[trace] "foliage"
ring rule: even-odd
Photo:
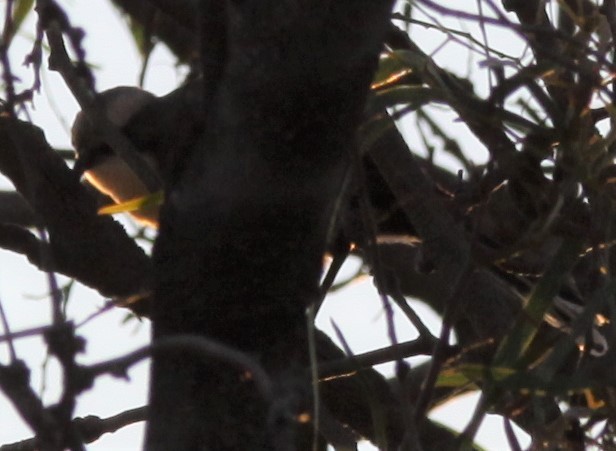
[[[462,448],[471,444],[486,413],[502,415],[511,449],[521,449],[510,424],[515,423],[531,437],[533,449],[615,449],[616,407],[614,368],[615,223],[616,138],[615,81],[616,2],[612,0],[502,0],[480,0],[470,3],[404,0],[396,8],[358,134],[358,145],[338,205],[335,237],[328,250],[334,259],[323,283],[324,300],[342,263],[351,254],[363,260],[359,276],[372,275],[382,305],[392,346],[362,356],[331,354],[317,366],[326,403],[342,393],[343,375],[356,371],[368,405],[366,417],[354,424],[345,412],[332,411],[339,421],[382,446],[402,443],[404,449]],[[26,124],[9,124],[39,86],[25,87],[12,77],[8,48],[35,3],[41,24],[29,60],[35,73],[41,70],[43,31],[50,46],[50,69],[59,70],[84,109],[91,100],[92,77],[81,45],[82,33],[53,1],[9,1],[0,54],[4,77],[3,115],[0,132],[0,169],[28,202],[20,207],[28,219],[0,218],[0,246],[28,256],[36,267],[69,275],[141,314],[152,285],[151,262],[109,217],[99,218],[76,182],[65,174],[56,182],[67,187],[61,202],[52,203],[53,189],[31,191],[26,180],[51,169],[42,157],[19,157],[10,135],[19,132],[29,147],[46,155],[49,145]],[[67,381],[62,401],[52,409],[44,408],[27,384],[27,370],[17,361],[0,368],[0,386],[44,443],[54,443],[53,430],[69,423],[75,400],[101,373],[123,374],[132,363],[147,356],[151,348],[112,362],[86,367],[74,363],[80,340],[62,309],[62,295],[54,296],[54,323],[43,330],[50,353],[60,361]],[[171,10],[166,2],[113,1],[130,18],[132,36],[146,61],[159,40],[174,50],[179,63],[195,65],[197,25],[190,0]],[[432,408],[471,390],[481,391],[480,401],[462,433],[450,431],[426,419]],[[109,270],[101,277],[88,270],[84,239],[74,230],[75,218],[98,228],[97,236],[115,244],[133,269],[119,271],[118,251],[100,252]],[[443,319],[440,336],[434,337],[406,300],[413,297],[431,306]],[[394,303],[420,336],[410,343],[398,343],[393,320]],[[382,379],[367,369],[385,361],[396,361],[396,379],[381,393]],[[405,357],[429,355],[429,362],[411,367]],[[226,350],[215,351],[247,366],[254,364]],[[65,442],[79,449],[79,434],[72,430]],[[108,214],[135,208],[136,204],[107,207]],[[64,55],[63,36],[76,58],[72,63]],[[50,240],[29,231],[33,225],[46,230]],[[144,418],[142,413],[127,416],[127,423]],[[160,203],[156,195],[137,202]],[[357,401],[342,397],[341,404]]]

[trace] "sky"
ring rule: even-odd
[[[87,32],[84,43],[88,60],[93,66],[99,91],[122,85],[137,85],[140,68],[140,57],[120,16],[109,5],[109,0],[73,0],[60,2],[75,25],[83,27]],[[389,345],[381,304],[370,281],[366,279],[330,296],[317,317],[317,326],[334,338],[332,322],[340,328],[354,353],[360,353]],[[0,249],[0,298],[13,332],[50,323],[51,313],[46,276],[38,272],[22,257]],[[126,312],[116,309],[100,315],[78,328],[78,333],[87,339],[87,351],[78,359],[82,363],[94,363],[124,354],[147,343],[149,338],[149,324],[135,320],[125,322]],[[98,378],[93,389],[79,397],[75,416],[95,415],[107,417],[128,409],[144,405],[147,400],[148,362],[143,362],[130,369],[128,380],[120,380],[107,376]],[[44,70],[42,92],[36,96],[29,114],[33,122],[44,130],[49,143],[59,148],[70,148],[69,128],[79,108],[58,74]],[[26,361],[32,370],[32,386],[41,393],[46,403],[52,403],[58,398],[61,382],[57,364],[47,360],[42,339],[37,336],[15,341],[18,356]],[[171,91],[182,81],[183,68],[174,67],[173,58],[163,46],[157,46],[149,64],[144,87],[158,95]],[[92,451],[141,449],[143,437],[143,424],[137,424],[106,435],[86,448]],[[5,397],[0,393],[0,445],[29,438],[32,434]],[[101,308],[105,301],[99,294],[83,286],[75,286],[68,303],[68,315],[79,324]],[[478,395],[470,395],[432,411],[431,417],[458,430],[463,429],[473,411]],[[18,66],[32,46],[35,17],[32,13],[11,49],[10,57],[24,87],[30,86],[32,75],[30,69]],[[436,49],[435,57],[454,65],[462,76],[480,62],[454,48],[439,47],[439,41],[426,31],[425,40]],[[478,443],[490,450],[508,449],[500,417],[488,415],[477,437]],[[425,305],[413,301],[413,306],[434,333],[438,335],[440,324],[437,316]],[[400,341],[413,339],[418,335],[398,311],[395,324]],[[9,356],[7,346],[0,343],[0,363],[7,364]],[[452,131],[463,127],[445,113],[444,119]],[[460,129],[460,137],[467,146],[476,146],[476,142]],[[350,260],[341,278],[352,273],[359,262]],[[392,365],[383,365],[378,369],[391,375]],[[498,47],[498,39],[508,39],[495,34],[490,41]],[[403,131],[409,139],[416,139],[411,128]],[[8,182],[0,178],[0,189],[10,189]],[[129,228],[134,227],[124,218],[117,218]],[[366,451],[375,448],[363,443],[360,449]],[[0,21],[4,21],[4,4],[1,4]],[[479,161],[486,156],[479,152],[474,156]],[[58,276],[60,284],[69,283],[66,278]],[[414,359],[413,364],[422,360]]]

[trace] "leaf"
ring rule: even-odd
[[[550,307],[560,288],[561,282],[578,260],[583,247],[583,237],[566,237],[550,263],[544,275],[533,289],[526,303],[513,328],[502,341],[494,357],[494,366],[509,366],[516,367],[524,355],[543,321],[544,316]]]
[[[557,378],[547,379],[536,373],[525,370],[519,370],[512,367],[492,367],[481,364],[462,364],[457,366],[443,369],[437,377],[436,386],[443,388],[473,390],[486,389],[486,382],[491,382],[493,388],[537,396],[583,394],[589,401],[589,408],[597,409],[604,406],[604,402],[593,390],[613,385],[613,381],[609,378],[605,379],[595,379],[586,374],[562,375]]]
[[[400,85],[378,91],[374,96],[371,96],[370,101],[373,102],[375,107],[380,108],[389,108],[398,105],[408,105],[411,110],[415,110],[429,103],[443,101],[443,97],[438,90],[431,88],[423,87],[415,85]]]
[[[380,59],[378,68],[375,74],[371,85],[372,89],[377,89],[388,84],[388,80],[409,74],[412,70],[405,65],[400,59],[395,57],[395,52],[391,52]]]
[[[158,192],[145,196],[129,200],[129,201],[111,205],[103,207],[98,210],[98,214],[103,215],[110,215],[120,213],[135,211],[142,209],[161,205],[164,197],[163,191],[158,191]]]
[[[403,79],[405,84],[409,84],[410,76],[418,70],[416,66],[408,63],[414,61],[407,56],[408,51],[404,50],[397,50],[388,53],[380,59],[378,68],[373,78],[371,89],[376,90],[392,86],[396,84]],[[420,78],[416,78],[417,82],[413,85],[418,86],[422,85]]]
[[[448,368],[441,371],[437,379],[436,386],[441,387],[459,388],[464,387],[470,384],[477,384],[488,378],[494,381],[501,381],[515,374],[516,370],[512,368],[498,367],[490,367],[478,364],[464,364],[452,368]]]
[[[386,112],[381,112],[383,113],[373,115],[361,125],[359,132],[360,142],[360,152],[362,155],[367,153],[378,140],[389,130],[395,126],[394,122]]]
[[[30,12],[33,8],[34,0],[17,0],[14,7],[12,21],[12,29],[11,27],[10,32],[6,37],[5,47],[9,47],[12,40],[19,30],[22,24]]]

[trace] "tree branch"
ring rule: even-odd
[[[41,131],[30,124],[0,117],[0,171],[10,179],[16,188],[36,213],[37,222],[48,231],[53,260],[46,270],[57,271],[74,278],[108,296],[127,296],[148,290],[151,286],[151,264],[149,259],[119,224],[109,217],[98,216],[93,200],[86,192],[76,176],[46,142]],[[33,259],[34,263],[41,264],[35,255],[33,238],[13,227],[8,230],[20,237],[15,243]]]
[[[112,433],[122,428],[147,419],[147,407],[142,407],[131,409],[110,417],[102,419],[100,417],[91,415],[81,418],[74,418],[73,425],[79,433],[85,443],[91,443],[97,440],[105,433]],[[32,438],[15,443],[0,446],[0,451],[36,451],[40,449],[39,442],[36,438]]]

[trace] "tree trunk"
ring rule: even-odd
[[[306,307],[319,296],[318,285],[334,207],[354,145],[355,133],[387,26],[393,0],[341,0],[329,2],[245,0],[227,2],[224,51],[216,81],[206,66],[206,126],[199,144],[181,160],[167,191],[154,258],[157,284],[152,314],[155,341],[178,334],[191,334],[212,338],[251,355],[266,369],[273,385],[273,400],[266,401],[255,388],[252,377],[218,360],[204,363],[189,352],[155,354],[152,371],[151,412],[147,435],[147,450],[192,449],[306,449],[311,444],[295,432],[310,429],[311,393],[308,373]],[[209,42],[202,60],[208,61]]]

